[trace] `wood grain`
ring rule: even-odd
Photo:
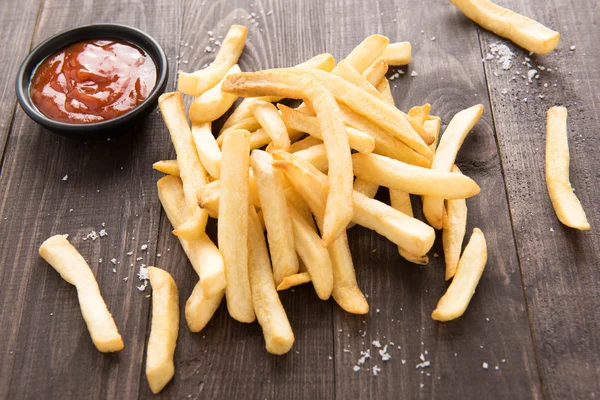
[[[0,203],[0,234],[4,239],[0,246],[2,296],[0,300],[0,358],[0,398],[137,398],[150,300],[135,288],[139,284],[136,274],[139,264],[154,264],[160,214],[151,166],[161,150],[168,147],[169,140],[158,115],[154,114],[125,138],[84,142],[58,137],[39,127],[19,110],[16,115],[6,151],[0,184],[2,196]],[[136,26],[151,34],[163,45],[170,56],[174,58],[177,41],[178,5],[170,1],[131,1],[126,4],[116,1],[109,2],[45,0],[33,41],[37,43],[57,32],[74,26],[97,22],[112,21]],[[69,233],[72,242],[90,263],[107,304],[123,336],[126,348],[118,354],[104,355],[95,350],[80,314],[75,290],[38,256],[37,249],[43,240],[57,233]],[[109,235],[93,241],[81,239],[94,229],[97,233],[104,227]],[[141,251],[141,244],[148,244],[148,251]],[[114,257],[118,265],[110,263]]]
[[[597,311],[600,307],[599,286],[600,243],[596,231],[600,225],[600,206],[597,200],[599,195],[600,162],[595,154],[600,145],[597,129],[600,122],[598,86],[600,82],[600,72],[597,67],[600,45],[597,39],[600,35],[600,7],[595,0],[575,2],[551,1],[541,8],[527,1],[507,0],[504,4],[562,33],[557,51],[544,56],[529,56],[527,52],[484,31],[480,32],[482,53],[488,53],[490,45],[497,42],[506,43],[515,54],[512,68],[504,71],[493,58],[485,63],[510,206],[513,224],[545,394],[548,399],[591,398],[600,396],[600,316]],[[545,185],[545,148],[546,110],[554,105],[565,105],[569,111],[568,126],[571,161],[570,179],[582,204],[592,227],[589,232],[579,232],[563,226],[555,216]],[[528,81],[528,70],[538,70],[539,78]]]

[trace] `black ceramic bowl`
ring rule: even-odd
[[[158,98],[164,91],[167,83],[168,71],[168,63],[164,51],[154,39],[142,31],[128,26],[116,24],[94,24],[71,29],[58,34],[48,39],[35,48],[27,57],[22,64],[18,73],[16,83],[16,94],[21,107],[31,119],[54,132],[67,136],[85,139],[104,136],[115,136],[126,132],[128,125],[147,115],[156,107]],[[30,81],[37,66],[47,57],[67,46],[74,43],[95,38],[109,38],[122,40],[136,45],[151,57],[156,67],[157,79],[154,87],[147,98],[134,109],[116,118],[101,122],[86,124],[79,124],[59,122],[51,119],[42,114],[32,102],[30,95]]]

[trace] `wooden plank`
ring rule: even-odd
[[[573,2],[550,1],[540,8],[527,1],[506,0],[503,5],[531,17],[561,33],[561,40],[557,51],[545,56],[533,56],[509,42],[481,30],[481,47],[484,54],[490,52],[490,44],[505,43],[514,53],[513,68],[503,70],[495,58],[485,63],[506,181],[513,224],[531,318],[545,396],[551,399],[599,397],[600,393],[600,344],[597,333],[600,328],[600,317],[597,311],[600,307],[599,287],[600,241],[596,231],[600,223],[599,189],[597,184],[600,166],[596,151],[600,146],[597,130],[600,120],[598,108],[600,97],[597,88],[600,84],[600,72],[597,67],[600,52],[598,18],[600,8],[595,0]],[[571,181],[586,212],[592,231],[580,232],[562,226],[556,217],[549,199],[545,182],[545,125],[547,109],[554,105],[565,105],[569,112],[568,126],[571,161]],[[537,70],[538,77],[528,81],[528,70]]]
[[[165,217],[161,224],[158,251],[162,255],[156,262],[172,273],[180,289],[180,301],[183,321],[175,357],[176,374],[172,383],[167,386],[160,396],[166,398],[245,398],[268,399],[302,397],[320,399],[334,398],[334,384],[333,357],[332,303],[320,301],[310,284],[281,293],[281,298],[295,335],[295,343],[290,353],[284,356],[269,355],[265,350],[262,332],[258,323],[241,324],[232,320],[223,304],[207,328],[199,333],[188,332],[183,313],[185,303],[198,279],[181,250],[176,238],[169,233],[172,229]],[[205,51],[206,46],[215,47],[209,40],[208,31],[212,31],[214,39],[225,35],[231,24],[241,24],[249,27],[247,46],[240,60],[241,69],[247,71],[295,64],[327,50],[325,28],[318,20],[309,24],[312,14],[320,15],[321,5],[308,8],[297,2],[287,1],[283,5],[276,1],[257,2],[241,1],[207,3],[203,8],[196,2],[188,1],[185,6],[179,54],[180,70],[192,71],[214,60],[214,53]],[[173,157],[170,146],[164,146],[156,159]],[[144,377],[140,398],[149,398],[151,394]],[[213,220],[209,225],[211,238],[216,242],[216,228]]]
[[[467,233],[477,226],[485,233],[488,245],[488,264],[466,314],[458,320],[445,323],[434,322],[430,316],[445,288],[443,254],[439,239],[431,253],[429,266],[421,267],[406,262],[398,254],[397,247],[376,234],[358,227],[353,229],[350,238],[360,286],[369,296],[371,312],[365,317],[348,315],[336,307],[334,313],[336,348],[336,396],[343,398],[542,398],[530,331],[500,164],[498,156],[476,30],[454,13],[450,3],[439,1],[427,8],[427,13],[414,11],[413,1],[398,1],[393,4],[383,1],[367,3],[335,2],[327,10],[326,25],[338,24],[331,34],[332,45],[347,52],[366,34],[386,33],[392,41],[409,40],[413,45],[413,59],[405,74],[390,83],[398,105],[403,110],[429,101],[433,114],[440,115],[445,126],[457,111],[482,102],[486,108],[482,119],[466,139],[458,158],[458,165],[481,186],[481,194],[467,201],[469,209]],[[382,361],[377,344],[387,346],[391,361]],[[371,356],[363,365],[358,365],[361,353],[368,350]],[[430,367],[416,368],[424,360],[430,361]],[[376,364],[382,370],[375,377],[373,369]],[[346,15],[342,21],[336,20],[338,14]],[[382,188],[380,196],[388,196]],[[362,368],[356,373],[353,366]]]
[[[10,45],[0,46],[0,75],[2,79],[0,83],[0,99],[4,99],[0,104],[0,154],[3,154],[11,125],[16,103],[16,98],[14,94],[14,84],[20,64],[28,53],[34,33],[41,0],[27,0],[18,2],[0,2],[0,38],[10,38]]]
[[[0,245],[0,259],[4,267],[0,273],[0,322],[4,328],[0,333],[0,398],[136,398],[138,394],[149,301],[135,286],[139,284],[136,274],[139,264],[153,264],[157,240],[160,211],[150,167],[161,151],[170,145],[159,116],[155,114],[135,128],[132,134],[118,139],[87,142],[66,139],[53,135],[36,125],[19,110],[8,143],[0,185],[2,196],[0,203],[0,235],[5,238]],[[178,4],[171,1],[131,1],[126,4],[116,1],[98,2],[45,0],[34,41],[38,43],[45,38],[69,27],[108,20],[138,27],[153,35],[165,48],[170,57],[174,59],[178,37]],[[114,317],[125,342],[125,349],[117,354],[107,355],[96,352],[81,317],[74,288],[62,280],[59,275],[38,256],[37,249],[43,240],[56,233],[69,233],[72,242],[90,263],[108,306]],[[97,233],[104,227],[109,235],[92,241],[82,239],[94,229]],[[148,245],[148,251],[140,250],[143,243]],[[114,257],[118,265],[110,263]]]

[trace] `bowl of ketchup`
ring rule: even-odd
[[[48,39],[35,48],[24,61],[17,76],[16,92],[19,103],[28,116],[41,125],[59,134],[86,139],[91,137],[114,136],[130,131],[131,124],[146,116],[156,107],[158,98],[165,90],[168,74],[168,63],[164,51],[154,39],[138,29],[118,24],[94,24],[67,30]]]

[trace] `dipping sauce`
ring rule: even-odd
[[[46,59],[36,68],[30,86],[30,95],[33,103],[45,116],[59,122],[85,124],[110,120],[128,112],[144,101],[153,89],[157,78],[155,65],[151,58],[135,45],[122,41],[110,39],[93,39],[69,45]]]

